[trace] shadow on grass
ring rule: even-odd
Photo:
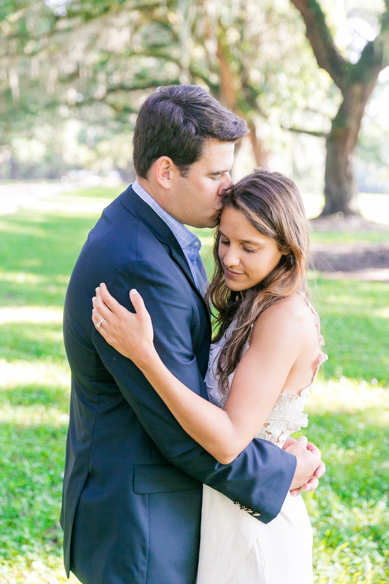
[[[389,543],[389,512],[383,505],[385,487],[389,480],[389,469],[385,464],[389,438],[385,426],[375,422],[375,409],[353,414],[334,412],[310,416],[309,438],[321,447],[328,470],[317,493],[308,503],[317,531],[317,538],[325,540],[327,546],[335,548],[340,542],[350,540],[353,550],[370,549],[382,554]],[[0,424],[0,437],[5,453],[0,483],[0,499],[2,503],[4,520],[0,541],[7,557],[12,557],[13,550],[18,549],[20,554],[44,549],[60,555],[60,533],[58,522],[61,493],[66,431],[66,424],[55,427],[46,423],[26,426],[7,424]],[[65,407],[64,399],[60,397],[60,390],[54,388],[46,389],[34,387],[31,394],[18,387],[11,391],[11,401],[14,406],[41,403],[47,405],[62,401],[61,409]]]
[[[22,277],[19,282],[13,282],[1,281],[1,274],[0,277],[0,306],[6,307],[31,305],[40,306],[60,307],[62,310],[67,287],[67,283],[70,277],[70,273],[64,277],[66,284],[57,283],[53,277],[41,278],[34,283],[24,282]]]
[[[16,408],[21,406],[25,408],[34,407],[38,405],[57,408],[61,413],[68,414],[69,410],[69,394],[61,388],[57,386],[35,382],[24,385],[18,385],[9,389],[2,390],[0,393],[0,407],[7,405]]]
[[[369,381],[374,379],[384,384],[389,384],[389,373],[388,346],[384,339],[389,339],[389,322],[387,318],[369,315],[364,313],[350,315],[346,314],[340,314],[336,311],[326,310],[326,316],[322,320],[322,332],[326,341],[325,350],[328,354],[330,360],[323,366],[324,377],[328,379],[344,376],[351,379],[362,379]]]
[[[309,439],[319,446],[329,471],[322,480],[323,484],[327,484],[345,501],[351,501],[356,497],[366,501],[372,499],[381,499],[385,493],[385,487],[389,482],[389,465],[385,463],[389,446],[389,439],[385,418],[381,417],[377,408],[372,407],[355,413],[345,412],[327,412],[319,414],[310,413],[309,418]]]
[[[369,408],[355,413],[345,412],[327,412],[318,415],[310,414],[307,435],[321,450],[327,469],[316,492],[304,495],[310,517],[315,530],[315,548],[318,552],[325,550],[328,555],[328,566],[334,563],[331,557],[341,545],[344,549],[340,561],[344,567],[353,566],[353,573],[356,572],[361,558],[367,557],[381,574],[389,575],[386,555],[389,544],[389,510],[387,506],[387,485],[389,481],[389,466],[386,462],[389,443],[386,426],[375,408]]]
[[[10,363],[21,360],[28,361],[39,359],[43,360],[48,359],[52,362],[66,362],[66,356],[63,344],[62,325],[57,323],[7,323],[0,326],[0,334],[2,341],[0,347],[0,358],[6,359]]]
[[[384,385],[389,384],[389,361],[388,357],[389,317],[388,311],[389,301],[389,289],[386,283],[380,282],[371,282],[352,280],[334,282],[323,278],[318,278],[311,286],[316,307],[321,315],[321,329],[326,343],[325,350],[329,356],[329,360],[323,367],[324,378],[337,378],[344,376],[353,379],[376,380]]]
[[[62,306],[68,281],[75,262],[90,230],[96,222],[96,218],[73,217],[54,215],[41,216],[38,225],[41,229],[42,234],[38,236],[34,233],[28,233],[31,226],[31,221],[29,217],[23,219],[17,214],[2,219],[18,226],[19,233],[6,232],[0,233],[0,264],[3,275],[0,279],[0,306],[6,306],[30,304],[47,306],[52,305]]]
[[[2,528],[0,534],[0,544],[3,559],[11,559],[15,557],[15,550],[20,555],[28,555],[33,553],[61,555],[60,544],[61,532],[58,522],[59,518],[67,425],[56,427],[46,424],[27,427],[4,423],[0,425],[0,439],[3,446],[2,459],[2,470],[0,478],[0,496],[2,515]]]

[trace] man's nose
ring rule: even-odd
[[[230,176],[229,172],[227,172],[223,174],[222,180],[220,183],[219,194],[220,194],[225,190],[230,187],[233,183]]]

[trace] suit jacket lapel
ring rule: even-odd
[[[186,258],[175,236],[165,222],[156,214],[154,210],[137,195],[130,185],[120,196],[119,199],[126,210],[137,217],[141,221],[147,225],[160,242],[167,246],[169,253],[172,258],[179,266],[184,273],[193,289],[200,297],[204,305],[207,315],[208,321],[210,327],[210,321],[209,312],[204,300],[194,281],[191,271]]]

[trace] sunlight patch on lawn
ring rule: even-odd
[[[385,223],[389,224],[389,199],[388,195],[368,193],[362,193],[358,196],[357,203],[363,215],[366,219],[380,223]]]
[[[19,427],[23,427],[49,425],[54,428],[63,426],[69,422],[69,415],[56,407],[49,407],[46,405],[38,404],[30,406],[12,406],[4,403],[0,411],[0,423],[9,424]]]
[[[329,294],[325,296],[325,302],[329,305],[333,305],[336,307],[346,306],[348,307],[351,305],[357,307],[365,305],[365,300],[362,296],[346,294],[342,295],[343,294]]]
[[[49,554],[43,559],[37,554],[30,553],[27,557],[21,554],[15,554],[14,562],[3,565],[0,564],[0,581],[9,584],[69,584],[76,584],[80,581],[72,574],[68,580],[65,574],[62,559]]]
[[[318,381],[314,384],[310,398],[307,404],[307,410],[313,413],[324,412],[346,412],[355,413],[369,409],[376,408],[375,422],[380,423],[389,423],[388,390],[382,387],[378,387],[365,381],[355,381],[342,376],[339,380]]]
[[[372,315],[377,316],[383,318],[389,319],[389,307],[385,307],[387,308],[373,309],[370,311]]]
[[[0,388],[8,390],[20,386],[39,385],[43,387],[50,386],[60,387],[67,390],[70,386],[70,374],[67,365],[62,365],[42,362],[42,360],[29,362],[25,361],[16,361],[8,364],[4,359],[0,359]]]
[[[29,209],[33,209],[34,211],[54,213],[69,214],[69,217],[73,217],[76,215],[91,216],[95,216],[101,213],[103,209],[109,205],[112,201],[112,198],[98,198],[77,196],[66,194],[52,197],[45,199],[32,201],[28,206]],[[117,194],[120,194],[119,189]]]
[[[370,193],[359,193],[357,200],[357,206],[365,219],[376,222],[389,224],[389,199],[386,195]],[[324,195],[315,193],[302,193],[306,213],[309,219],[316,217],[320,214],[324,206]]]
[[[6,282],[19,283],[40,284],[46,281],[47,277],[34,274],[26,272],[0,272],[0,279]]]
[[[0,270],[0,281],[15,283],[19,283],[44,284],[67,284],[70,278],[66,275],[57,275],[51,276],[43,275],[39,275],[28,272],[12,271],[5,272]]]
[[[63,308],[53,308],[55,307],[44,308],[37,306],[21,306],[17,307],[4,307],[0,308],[0,324],[13,323],[35,323],[39,324],[46,323],[61,323],[63,318]]]

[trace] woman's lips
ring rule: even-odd
[[[226,267],[224,265],[224,268],[226,276],[233,278],[239,277],[240,276],[244,274],[242,273],[240,273],[234,272],[230,270]]]

